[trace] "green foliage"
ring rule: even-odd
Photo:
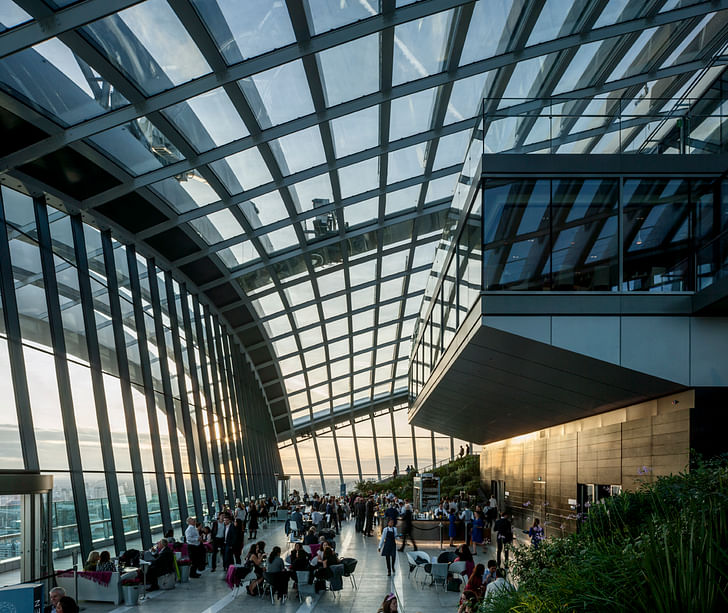
[[[441,496],[446,497],[452,497],[457,495],[463,490],[469,495],[476,494],[480,483],[479,464],[479,455],[468,455],[433,470],[433,473],[441,478]],[[356,484],[355,491],[364,494],[380,494],[392,491],[397,497],[411,500],[413,496],[413,476],[401,475],[395,478],[380,482],[366,481],[361,481]]]
[[[500,596],[480,609],[493,612],[508,611],[547,612],[556,611],[624,611],[668,613],[688,611],[728,611],[728,462],[724,458],[699,464],[690,472],[658,478],[653,484],[645,484],[637,492],[627,492],[591,508],[579,534],[545,540],[538,549],[524,546],[516,547],[510,568],[511,574],[518,581],[518,590]]]
[[[467,495],[475,495],[480,485],[480,470],[479,466],[480,458],[478,455],[469,455],[457,459],[450,463],[435,469],[432,473],[441,478],[440,486],[441,492],[441,496],[451,498],[458,495],[463,489]]]

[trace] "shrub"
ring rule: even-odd
[[[698,463],[690,472],[658,478],[653,484],[644,484],[639,490],[608,499],[590,509],[579,534],[545,540],[538,549],[516,546],[510,570],[518,583],[518,590],[500,595],[482,611],[626,611],[667,613],[687,611],[728,611],[728,463],[724,457],[713,461]]]

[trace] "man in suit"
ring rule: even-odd
[[[228,513],[223,514],[223,529],[222,533],[223,545],[223,566],[225,570],[232,564],[234,563],[234,553],[236,546],[238,543],[237,532],[232,523],[232,516]]]
[[[150,586],[147,591],[153,591],[159,589],[158,578],[164,575],[174,572],[174,554],[166,539],[161,539],[157,544],[156,548],[157,554],[155,558],[151,563],[146,574],[146,579]]]
[[[212,557],[211,572],[216,571],[218,553],[219,552],[224,561],[224,537],[223,533],[224,529],[224,513],[220,512],[218,515],[217,520],[212,523],[211,528],[212,540],[213,546]]]

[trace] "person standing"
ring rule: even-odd
[[[468,503],[466,501],[464,510],[461,512],[460,517],[464,522],[465,538],[465,544],[469,546],[471,542],[471,536],[472,524],[474,515]]]
[[[454,548],[454,539],[456,535],[456,523],[457,515],[455,510],[451,507],[448,512],[448,534],[450,541],[449,546]]]
[[[538,548],[541,542],[544,538],[544,528],[540,525],[540,521],[538,518],[534,518],[534,522],[528,533],[532,544],[534,548]]]
[[[223,567],[226,571],[229,566],[234,563],[234,552],[237,540],[235,528],[231,521],[232,519],[228,513],[223,514],[223,529],[222,533],[223,541]]]
[[[473,549],[472,551],[473,555],[477,555],[477,545],[483,545],[483,533],[485,525],[485,522],[482,511],[476,510],[472,526],[471,542]]]
[[[510,545],[513,539],[512,526],[507,512],[503,512],[499,520],[495,522],[494,528],[497,533],[497,554],[496,559],[498,568],[501,568],[501,555],[504,549],[505,551],[505,563],[508,563]]]
[[[464,449],[462,445],[460,445],[459,452],[459,458],[461,458],[463,457],[465,453]]]
[[[258,512],[256,508],[255,503],[251,501],[248,512],[248,521],[249,539],[251,540],[256,538],[258,527]]]
[[[365,507],[365,511],[366,521],[364,531],[367,536],[373,536],[372,531],[373,530],[374,516],[375,511],[374,506],[374,499],[370,496],[367,501]]]
[[[224,533],[225,531],[224,512],[219,512],[217,519],[212,525],[212,545],[213,543],[212,555],[211,572],[216,571],[218,551],[224,562],[224,554],[225,542]]]
[[[235,564],[241,564],[242,548],[243,550],[244,542],[245,528],[242,519],[238,518],[233,521],[233,526],[235,533],[235,540],[233,548],[233,552]]]
[[[365,504],[362,498],[357,498],[354,506],[356,515],[356,522],[355,526],[356,532],[364,532],[365,512]]]
[[[187,520],[188,526],[185,531],[185,539],[188,546],[188,552],[191,563],[191,567],[190,578],[200,578],[199,571],[203,570],[204,547],[200,542],[200,535],[196,525],[196,519],[190,516]]]
[[[382,535],[379,544],[378,549],[386,559],[387,569],[387,575],[390,577],[395,568],[396,550],[396,530],[394,520],[390,518],[388,521],[388,525],[382,530]]]
[[[417,551],[417,546],[412,534],[412,529],[413,517],[411,505],[407,504],[401,517],[403,522],[402,531],[403,540],[399,551],[403,551],[407,541],[407,536],[411,539],[414,551]]]

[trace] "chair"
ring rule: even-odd
[[[456,552],[448,551],[443,551],[438,555],[437,562],[440,563],[447,563],[447,564],[451,563],[458,557]]]
[[[459,561],[455,562],[452,562],[449,567],[449,573],[451,573],[453,579],[459,581],[460,585],[461,591],[462,592],[465,585],[466,581],[463,574],[466,570],[467,562],[463,561]]]
[[[422,559],[415,555],[411,552],[406,552],[407,558],[408,558],[409,568],[410,573],[414,572],[413,576],[416,580],[417,572],[425,563]]]
[[[308,595],[315,596],[316,594],[314,585],[309,583],[309,571],[296,571],[297,589],[300,603],[303,599],[302,596]]]
[[[431,585],[433,584],[437,585],[438,583],[442,584],[444,590],[446,589],[446,585],[448,570],[448,563],[433,563],[431,564],[425,564],[424,568],[426,573],[431,577]],[[423,580],[423,589],[425,583]]]
[[[331,575],[328,580],[329,589],[336,598],[335,593],[343,590],[343,584],[344,564],[337,564],[330,567]]]
[[[344,567],[344,577],[348,577],[350,580],[354,589],[358,589],[356,579],[354,575],[358,560],[351,558],[346,558],[341,560]]]

